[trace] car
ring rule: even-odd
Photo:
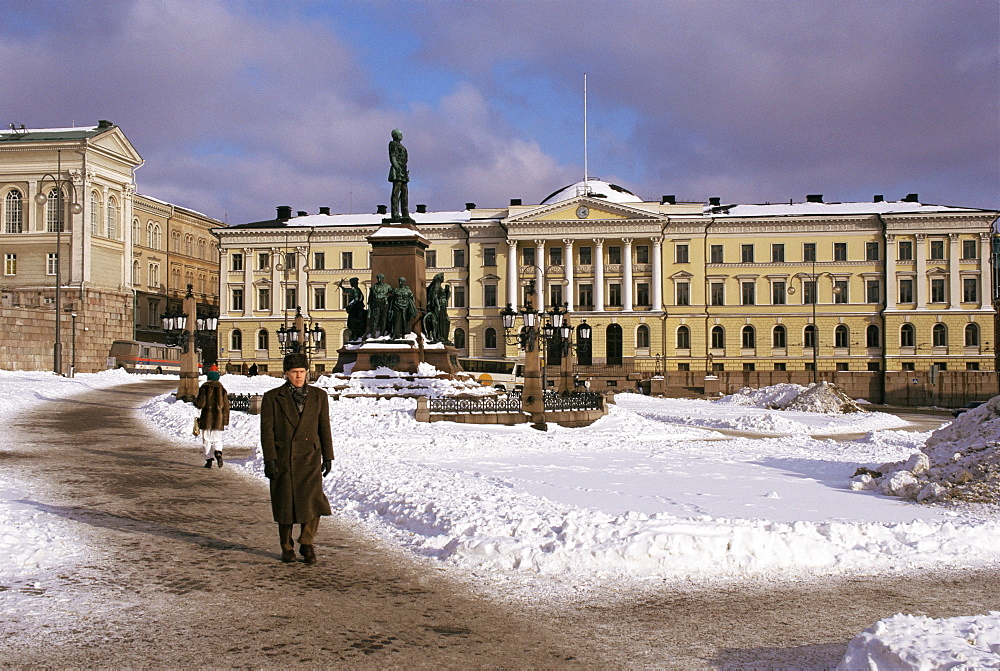
[[[960,408],[955,409],[952,413],[954,417],[958,417],[964,413],[970,410],[978,407],[987,402],[985,401],[975,401],[971,402]]]

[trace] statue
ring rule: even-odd
[[[347,327],[350,333],[350,341],[356,341],[361,339],[364,335],[367,321],[362,291],[358,287],[358,277],[352,277],[349,281],[350,286],[345,289],[342,280],[337,284],[343,292],[347,294],[348,300],[346,307],[347,317]]]
[[[401,142],[403,133],[398,129],[394,129],[391,133],[392,139],[388,146],[390,165],[388,180],[393,183],[391,198],[391,215],[393,220],[409,220],[408,205],[408,185],[409,177],[407,165],[407,151]]]
[[[384,274],[380,273],[376,276],[376,282],[370,287],[368,299],[368,327],[367,336],[373,338],[387,334],[389,329],[388,318],[390,296],[392,289],[384,280]]]
[[[389,320],[392,338],[399,339],[411,331],[411,324],[416,317],[417,313],[413,291],[407,286],[405,277],[399,277],[398,286],[391,291],[389,316]]]
[[[426,311],[423,322],[423,334],[431,342],[438,342],[450,344],[448,339],[450,323],[447,312],[447,307],[451,292],[450,286],[444,283],[444,273],[437,273],[426,289]]]

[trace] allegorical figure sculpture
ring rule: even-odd
[[[408,206],[408,185],[409,177],[407,165],[407,151],[401,142],[403,133],[398,129],[394,129],[391,133],[392,139],[388,146],[390,165],[388,180],[393,183],[391,198],[391,215],[394,220],[409,219]]]
[[[368,337],[379,337],[388,333],[388,317],[390,301],[390,296],[392,289],[384,280],[384,274],[379,273],[376,278],[376,282],[369,288],[368,303],[368,328],[367,333]]]
[[[364,299],[361,291],[358,286],[358,277],[352,277],[349,281],[350,286],[346,288],[343,287],[343,280],[338,282],[338,286],[347,296],[348,301],[346,306],[347,318],[347,326],[350,333],[350,341],[360,340],[365,334],[367,322],[367,317],[364,305]]]
[[[393,339],[398,339],[411,331],[410,326],[417,314],[415,300],[412,290],[407,286],[405,277],[399,277],[398,286],[392,289],[390,300],[389,322]]]
[[[426,289],[426,311],[423,321],[423,334],[431,342],[439,342],[449,344],[448,336],[450,323],[447,312],[447,308],[451,291],[450,286],[444,283],[444,273],[437,273]]]

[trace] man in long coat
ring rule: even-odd
[[[261,439],[265,474],[270,482],[270,494],[274,521],[278,523],[282,562],[294,562],[293,524],[300,524],[299,549],[305,563],[316,563],[316,557],[313,542],[318,529],[320,516],[331,515],[331,508],[322,486],[322,478],[329,474],[334,456],[329,415],[328,395],[324,390],[307,384],[308,360],[304,354],[295,353],[285,356],[283,364],[287,383],[264,394],[261,409]]]

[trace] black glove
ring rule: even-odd
[[[264,461],[264,473],[266,478],[270,479],[274,479],[276,475],[275,468],[275,460]]]
[[[323,460],[322,465],[322,476],[325,477],[330,473],[332,466],[332,460]]]

